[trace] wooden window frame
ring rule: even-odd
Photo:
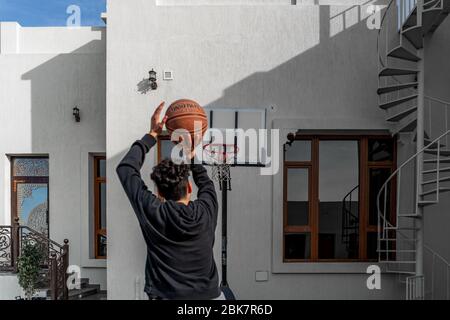
[[[311,159],[308,161],[287,161],[283,151],[283,227],[282,254],[284,263],[301,262],[368,262],[377,260],[367,258],[367,237],[369,232],[378,232],[378,226],[369,225],[369,170],[372,168],[390,168],[393,173],[396,169],[397,156],[396,139],[389,135],[379,134],[362,135],[346,134],[339,135],[321,134],[314,135],[306,134],[297,134],[294,141],[311,141]],[[325,140],[352,140],[358,142],[359,162],[359,229],[358,259],[319,259],[318,255],[319,247],[319,163],[319,142]],[[309,172],[308,178],[309,180],[308,192],[309,204],[309,224],[306,226],[287,226],[287,173],[289,168],[308,168]],[[291,233],[310,233],[311,249],[310,259],[285,259],[285,235]],[[393,161],[377,161],[369,162],[368,157],[368,143],[370,139],[393,139]],[[390,220],[395,217],[396,200],[395,195],[395,188],[391,188],[391,201]]]
[[[94,201],[94,251],[95,259],[106,259],[107,257],[99,254],[99,236],[107,237],[107,229],[100,228],[101,220],[101,203],[100,188],[101,184],[106,184],[106,177],[102,177],[98,175],[99,164],[100,160],[106,160],[106,156],[93,156],[94,169],[93,173]]]

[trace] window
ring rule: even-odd
[[[170,158],[173,147],[174,146],[171,140],[169,135],[160,135],[159,137],[158,135],[157,148],[158,148],[157,152],[157,156],[158,164],[162,160],[166,158]]]
[[[355,136],[351,135],[335,136],[318,135],[314,136],[305,136],[297,135],[295,140],[286,144],[284,150],[284,179],[283,250],[284,262],[313,261],[365,261],[377,259],[377,230],[378,216],[376,203],[378,192],[383,184],[395,169],[395,142],[390,136]],[[392,211],[394,195],[391,191],[386,204]]]
[[[37,157],[28,156],[24,157],[11,157],[11,163],[12,211],[12,222],[17,216],[21,225],[27,226],[47,236],[49,233],[49,212],[48,208],[49,188],[49,162],[47,157]]]
[[[94,237],[95,259],[105,259],[107,255],[107,230],[106,201],[106,156],[94,156],[94,175],[93,173],[94,180],[93,184],[94,186]]]

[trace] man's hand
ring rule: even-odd
[[[162,102],[156,109],[154,113],[151,118],[151,129],[149,134],[153,136],[155,139],[160,134],[161,134],[163,128],[167,120],[167,116],[164,117],[162,121],[160,121],[160,115],[165,103],[166,102]]]

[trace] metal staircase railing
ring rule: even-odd
[[[39,287],[48,289],[52,300],[68,300],[68,289],[66,285],[67,279],[67,275],[66,271],[69,265],[69,246],[66,238],[63,246],[50,239],[45,235],[29,227],[19,225],[19,220],[16,218],[15,222],[10,226],[0,226],[0,272],[7,272],[18,273],[18,259],[22,251],[24,244],[31,244],[39,246],[45,254],[41,262],[41,272],[39,282]]]
[[[359,233],[359,224],[358,205],[355,206],[355,203],[358,204],[359,190],[359,185],[357,185],[345,195],[342,201],[342,223],[341,240],[343,244],[345,244],[348,251],[351,251],[353,243],[352,238],[356,238]],[[355,198],[357,201],[353,202]],[[353,213],[355,209],[356,213]]]
[[[424,92],[424,65],[422,60],[423,54],[424,37],[435,31],[450,12],[450,1],[438,0],[390,0],[383,14],[377,40],[379,72],[379,107],[386,111],[387,116],[386,120],[391,124],[392,135],[403,133],[415,134],[416,149],[414,154],[395,171],[384,184],[379,192],[377,201],[379,217],[378,253],[380,262],[386,263],[388,271],[412,275],[406,278],[406,299],[423,299],[425,295],[424,255],[423,214],[424,207],[439,202],[439,195],[450,190],[450,188],[442,186],[450,177],[443,177],[444,172],[450,172],[450,168],[442,165],[450,162],[450,150],[442,148],[450,145],[448,140],[449,132],[448,120],[450,103],[426,96]]]
[[[416,263],[414,257],[416,252],[415,223],[415,218],[418,218],[418,208],[435,204],[439,202],[439,194],[450,191],[450,188],[441,187],[442,179],[442,168],[441,161],[448,158],[442,158],[441,145],[447,139],[450,134],[450,129],[446,132],[430,142],[430,143],[417,153],[412,156],[406,161],[395,171],[391,175],[382,186],[377,196],[379,237],[378,238],[378,247],[379,261],[384,263],[396,265],[402,267],[399,269],[391,269],[393,272],[414,274],[414,267]],[[402,175],[403,172],[408,170],[409,164],[414,164],[419,155],[426,153],[431,150],[435,153],[435,159],[424,159],[428,165],[435,164],[434,171],[436,178],[434,182],[435,187],[419,193],[419,184],[415,183],[416,192],[414,196],[413,211],[402,211],[401,187],[403,182],[402,178],[408,174]],[[407,298],[424,298],[424,286],[421,284],[424,280],[422,275],[415,275],[417,276],[407,278]],[[393,214],[388,208],[388,198],[392,187],[397,188],[396,207]],[[409,170],[409,174],[414,173],[414,168]],[[422,184],[429,184],[425,180]],[[413,268],[404,268],[408,265]]]
[[[431,255],[430,269],[427,273],[428,283],[431,283],[428,290],[424,285],[424,298],[435,299],[443,300],[442,299],[450,300],[450,262],[428,246],[425,245],[425,249],[428,254]]]

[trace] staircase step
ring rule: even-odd
[[[416,75],[418,72],[418,70],[410,69],[390,68],[384,68],[379,74],[380,77],[390,76],[401,75]]]
[[[416,274],[415,271],[405,270],[386,270],[383,272],[393,274],[405,274],[414,275]],[[384,261],[379,261],[382,262]]]
[[[100,290],[100,285],[90,285],[86,287],[81,289],[69,290],[69,300],[77,300],[85,298],[85,297],[97,294]]]
[[[423,48],[423,38],[422,27],[420,26],[414,26],[407,28],[402,31],[402,35],[417,49],[419,49]]]
[[[417,82],[413,82],[411,83],[399,84],[390,86],[382,87],[377,90],[378,94],[382,94],[392,92],[403,89],[410,88],[415,88],[419,85],[418,84]]]
[[[405,230],[409,231],[409,230],[413,231],[411,230],[417,230],[417,228],[409,227],[386,227],[383,229],[388,230],[399,230],[397,231]]]
[[[392,132],[393,135],[400,133],[409,132],[411,132],[415,130],[417,126],[417,119],[415,115],[411,114],[399,122]]]
[[[443,149],[442,148],[439,152],[441,156],[450,156],[450,150]],[[424,151],[427,155],[428,154],[437,155],[438,151],[437,149],[428,149]]]
[[[422,193],[421,195],[420,193],[420,196],[424,196],[433,194],[437,193],[438,190],[437,189],[433,189]],[[450,188],[446,187],[440,187],[439,189],[439,193],[448,192],[450,191]]]
[[[412,95],[394,100],[386,103],[381,104],[380,107],[381,108],[385,110],[386,110],[390,108],[403,103],[414,99],[419,95],[415,94],[413,95]]]
[[[430,180],[422,182],[422,185],[435,184],[437,183],[437,179],[433,179],[435,180]],[[448,177],[443,177],[439,179],[439,183],[440,182],[450,181],[450,176]]]
[[[399,214],[398,217],[401,218],[403,217],[408,218],[417,218],[418,216],[417,214],[413,213],[411,214]]]
[[[430,169],[432,170],[427,170],[423,171],[423,174],[428,174],[432,173],[436,174],[437,173],[437,169]],[[450,172],[450,167],[443,167],[445,168],[441,168],[440,167],[439,172]]]
[[[437,148],[438,144],[437,142],[432,143],[433,141],[428,139],[424,139],[424,143],[426,147],[431,148]],[[444,149],[442,148],[446,146],[444,144],[440,144],[440,148],[442,149]]]
[[[430,205],[433,205],[439,203],[436,201],[420,201],[419,200],[418,205],[422,207]]]
[[[81,288],[85,288],[85,287],[89,286],[90,281],[89,278],[81,278]]]
[[[417,6],[410,14],[403,24],[403,28],[407,28],[413,26],[415,26],[417,23]]]
[[[430,9],[436,7],[436,5],[440,3],[442,1],[440,0],[427,0],[423,1],[425,2],[423,6],[424,10]]]
[[[400,264],[414,264],[417,262],[415,261],[381,261],[379,262],[385,263]]]
[[[390,51],[388,54],[389,58],[390,57],[411,61],[416,62],[417,62],[421,60],[416,54],[408,50],[402,46],[398,46]]]
[[[426,159],[425,158],[424,163],[429,163],[436,164],[437,160],[438,159]],[[441,156],[440,161],[441,165],[443,163],[450,163],[450,158],[444,158],[446,157],[442,158]]]
[[[397,122],[403,119],[404,118],[417,110],[417,106],[413,106],[413,107],[407,109],[387,118],[386,121],[391,122]]]
[[[422,23],[423,27],[423,33],[425,34],[434,32],[439,26],[441,24],[448,14],[448,11],[447,13],[440,7],[436,7],[438,8],[431,8],[424,10],[423,15],[423,19]]]
[[[380,241],[398,241],[396,242],[403,241],[414,242],[418,240],[414,239],[403,239],[387,238],[380,238]]]

